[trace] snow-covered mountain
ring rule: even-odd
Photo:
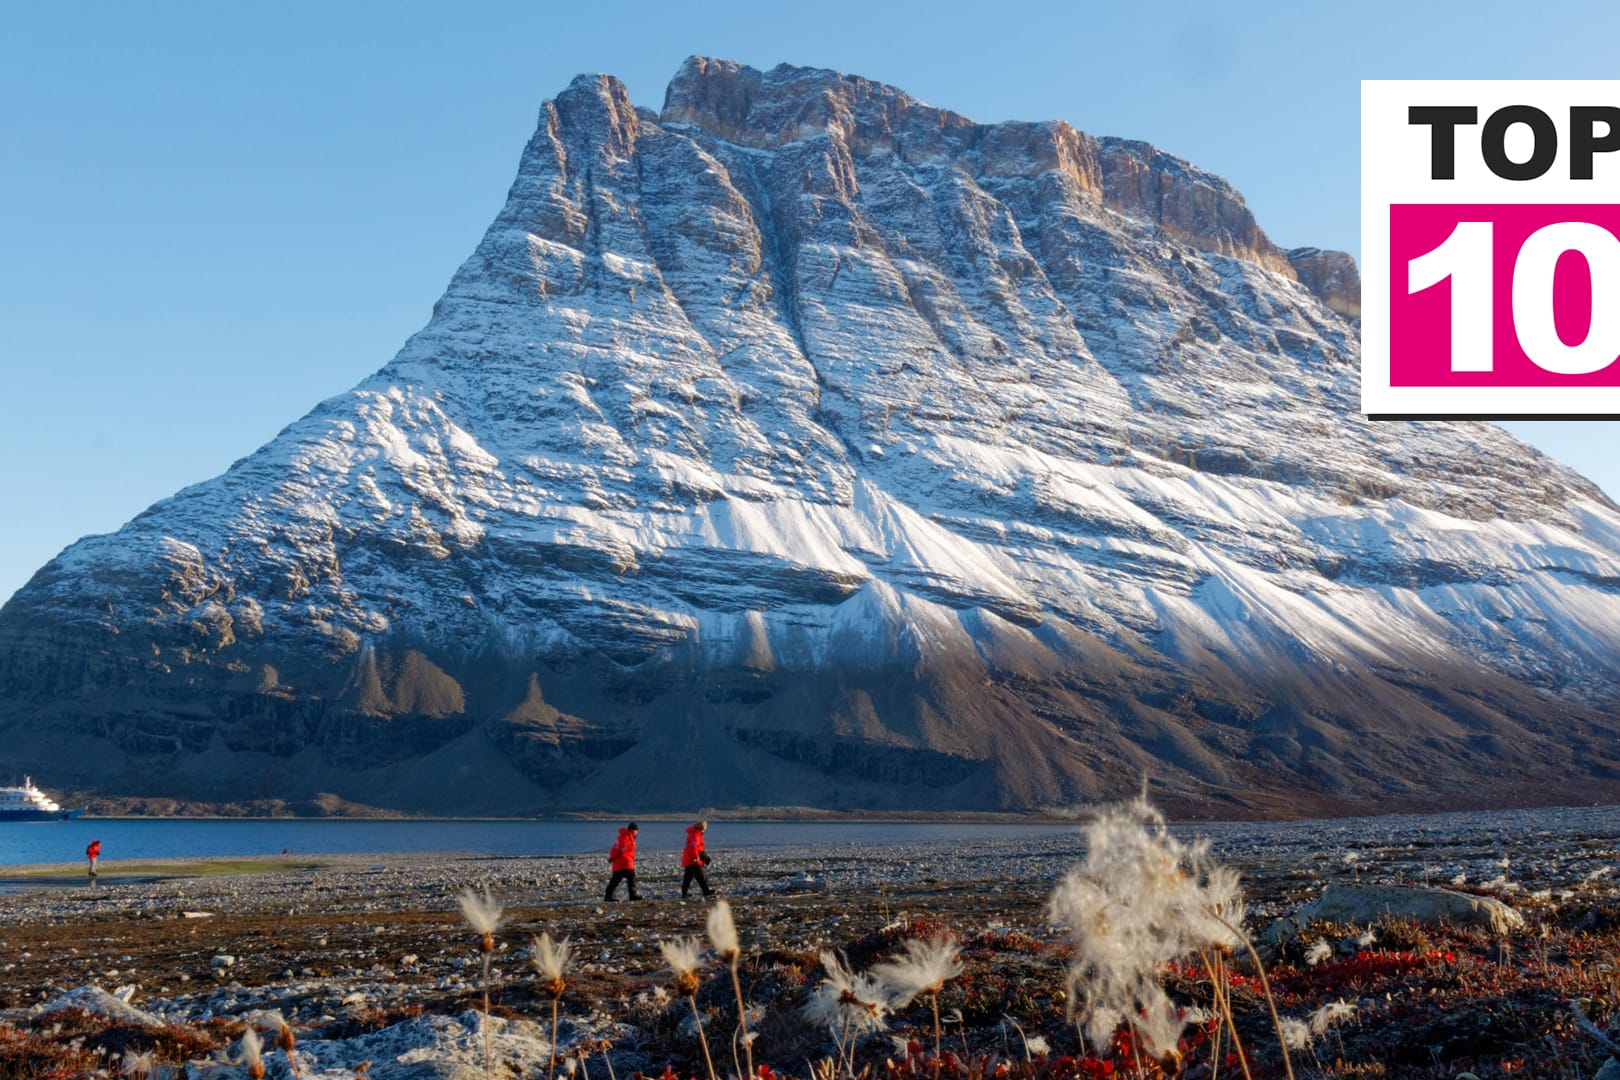
[[[59,784],[219,800],[328,793],[379,805],[452,812],[777,805],[929,809],[1053,807],[1153,784],[1171,804],[1256,812],[1376,804],[1550,802],[1620,792],[1620,511],[1587,481],[1490,425],[1369,423],[1358,416],[1359,282],[1347,255],[1273,246],[1227,182],[1141,142],[1089,137],[1063,122],[979,124],[860,77],[692,58],[672,81],[661,114],[634,107],[618,80],[583,75],[543,108],[505,206],[420,330],[378,374],[309,413],[233,468],[61,553],[0,612],[0,722],[12,759]]]

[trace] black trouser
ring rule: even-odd
[[[614,870],[606,890],[605,899],[610,901],[614,899],[616,890],[621,881],[626,882],[628,886],[628,898],[632,900],[640,899],[636,886],[636,872],[632,869]]]
[[[696,881],[705,897],[712,896],[713,892],[708,882],[704,868],[701,864],[693,864],[685,867],[685,871],[681,888],[681,894],[683,898],[687,897],[691,885]]]

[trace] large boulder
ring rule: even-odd
[[[1501,900],[1443,889],[1371,885],[1367,886],[1329,886],[1320,897],[1302,907],[1291,917],[1277,920],[1265,933],[1266,941],[1277,942],[1311,922],[1324,921],[1369,925],[1388,917],[1431,923],[1446,922],[1489,929],[1492,933],[1505,934],[1524,926],[1523,916]]]

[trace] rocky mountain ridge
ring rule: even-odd
[[[1347,255],[1274,246],[1226,182],[1141,142],[1086,136],[1064,122],[979,125],[884,85],[830,71],[691,58],[671,82],[662,113],[636,108],[617,79],[583,75],[543,107],[504,208],[419,331],[378,374],[323,404],[227,471],[61,553],[0,611],[0,722],[18,760],[54,780],[132,797],[342,799],[415,811],[477,813],[779,805],[952,810],[1046,809],[1135,789],[1147,774],[1168,803],[1235,813],[1530,800],[1614,789],[1620,603],[1620,512],[1584,479],[1487,424],[1371,424],[1357,416],[1359,282]]]

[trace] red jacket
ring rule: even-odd
[[[686,828],[686,843],[682,853],[681,864],[684,867],[704,864],[705,842],[704,831],[694,825]]]
[[[92,842],[87,846],[86,853],[90,859],[98,858],[101,850],[101,842],[98,840]]]
[[[618,833],[618,838],[609,853],[611,869],[615,871],[635,870],[635,862],[637,833],[622,827]]]

